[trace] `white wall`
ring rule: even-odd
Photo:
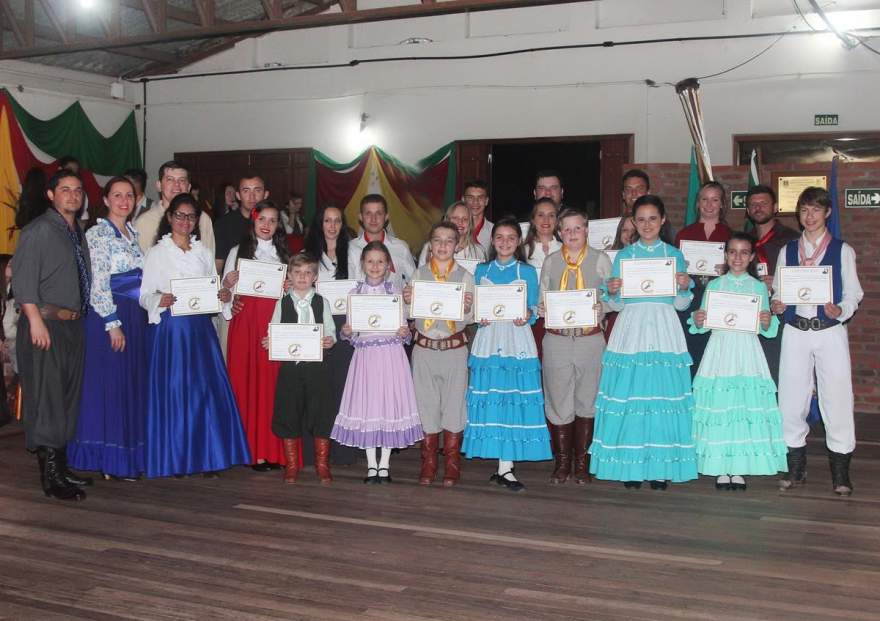
[[[176,151],[314,146],[337,160],[350,160],[370,141],[411,164],[450,140],[635,133],[635,160],[645,162],[687,162],[690,141],[674,89],[664,83],[721,72],[760,52],[774,41],[773,37],[722,41],[669,43],[533,53],[478,60],[402,62],[154,82],[148,85],[147,164],[151,172]],[[607,0],[277,33],[250,40],[185,70],[185,74],[262,67],[266,63],[327,65],[377,57],[475,54],[544,46],[674,37],[802,30],[808,28],[783,0]],[[713,164],[731,164],[733,133],[813,131],[814,113],[839,113],[841,130],[879,130],[880,57],[862,49],[847,51],[830,34],[787,36],[752,63],[719,77],[702,79],[703,107]],[[859,0],[839,0],[836,6],[875,9],[841,14],[844,19],[863,28],[880,26],[880,5]],[[356,130],[361,112],[370,115],[367,139]],[[417,36],[434,40],[421,45],[398,45],[400,41]],[[140,84],[127,89],[133,102],[139,99]],[[388,4],[388,0],[361,0],[359,6]],[[644,79],[654,80],[660,88],[646,87]]]

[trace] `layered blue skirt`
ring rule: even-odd
[[[125,349],[121,352],[114,352],[102,318],[91,307],[85,318],[86,341],[83,386],[76,436],[67,446],[68,462],[76,469],[99,472],[120,477],[137,477],[145,470],[144,445],[148,363],[146,337],[147,314],[138,304],[142,270],[136,269],[128,272],[111,275],[110,286],[125,339]]]
[[[150,359],[146,441],[146,473],[149,478],[224,470],[234,465],[251,463],[249,450],[215,330],[209,315],[171,316],[170,312],[164,312],[160,324],[148,326],[147,333]]]

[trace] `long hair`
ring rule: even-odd
[[[734,241],[743,241],[748,243],[750,247],[750,254],[755,254],[755,247],[756,239],[752,234],[740,231],[737,231],[732,233],[731,237],[725,242],[725,259],[723,271],[725,274],[729,272],[729,267],[726,261],[726,255],[730,248],[730,244]],[[756,261],[754,260],[749,263],[746,271],[752,277],[757,278]]]
[[[328,205],[319,208],[314,215],[311,224],[308,228],[304,243],[304,250],[321,261],[324,254],[327,250],[327,245],[323,230],[323,220],[327,209],[333,208],[339,210],[342,220],[339,235],[336,241],[336,249],[337,263],[334,278],[338,280],[348,280],[348,248],[351,237],[349,229],[345,221],[345,216],[342,210],[332,205]]]
[[[719,222],[726,224],[726,215],[727,209],[726,192],[725,188],[720,182],[714,181],[707,181],[700,186],[697,196],[698,206],[699,204],[699,197],[704,190],[713,189],[719,190],[721,206],[719,212]]]
[[[154,244],[158,243],[164,236],[172,232],[170,219],[182,205],[189,205],[194,208],[196,217],[194,227],[191,233],[197,239],[201,240],[199,224],[202,211],[198,203],[192,195],[187,193],[183,193],[174,197],[160,222],[154,242]]]
[[[666,213],[665,206],[662,200],[658,195],[646,194],[641,197],[634,202],[632,210],[632,217],[634,221],[638,209],[644,205],[653,205],[657,210],[662,218],[666,218]],[[668,218],[659,230],[659,239],[668,244],[673,244]],[[640,238],[637,227],[634,236],[633,243]]]
[[[551,205],[554,209],[558,219],[559,211],[558,207],[554,201],[546,196],[535,201],[529,217],[530,226],[528,232],[522,245],[524,249],[524,253],[526,260],[531,258],[533,255],[538,236],[536,227],[534,221],[540,206],[547,204]],[[556,238],[556,227],[554,227],[553,237]]]
[[[635,229],[631,235],[631,241],[626,243],[622,240],[623,230],[627,221],[632,222],[632,218],[628,215],[623,215],[620,220],[615,234],[615,238],[611,248],[613,250],[619,250],[631,244],[633,239],[637,237],[637,233]],[[635,228],[633,222],[633,228]]]
[[[491,236],[493,240],[498,229],[502,227],[508,227],[512,229],[516,232],[517,240],[517,245],[514,254],[514,258],[518,261],[527,262],[523,251],[522,236],[522,231],[516,218],[507,214],[493,224]],[[496,259],[497,253],[493,244],[491,242],[488,257],[488,261],[492,261]]]
[[[104,200],[102,200],[90,209],[89,219],[85,228],[88,229],[95,225],[99,218],[107,218],[109,214],[109,207],[105,204]],[[113,185],[117,183],[125,183],[131,187],[133,194],[137,195],[134,185],[130,179],[124,176],[114,176],[107,182],[102,190],[102,199],[108,198]],[[134,210],[133,208],[127,219],[131,219]]]
[[[22,229],[29,223],[44,213],[51,205],[46,193],[47,189],[47,179],[45,171],[38,167],[32,167],[26,174],[16,208],[15,223],[15,229]]]
[[[254,208],[250,218],[250,224],[243,233],[239,242],[238,253],[238,258],[247,259],[254,259],[257,243],[257,237],[255,229],[258,214],[267,209],[271,209],[276,211],[278,219],[277,227],[271,241],[281,262],[286,264],[290,257],[290,252],[286,242],[286,234],[281,218],[281,212],[274,202],[267,200],[259,202]]]

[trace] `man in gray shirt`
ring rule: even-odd
[[[91,278],[88,247],[76,217],[83,201],[82,182],[77,173],[62,168],[49,180],[47,195],[53,206],[23,228],[12,263],[12,284],[21,312],[16,342],[23,401],[22,406],[26,447],[38,454],[43,490],[47,496],[68,500],[82,500],[86,496],[79,486],[91,484],[91,479],[79,478],[67,469],[65,447],[76,431],[82,383],[84,356],[84,328],[82,318],[87,309]]]

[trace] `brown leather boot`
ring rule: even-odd
[[[555,448],[555,469],[549,481],[554,484],[561,484],[566,482],[570,476],[571,466],[571,454],[574,426],[574,422],[563,425],[551,425],[551,432],[552,444]]]
[[[316,473],[320,481],[321,485],[330,485],[333,480],[330,469],[330,456],[331,444],[329,438],[316,438],[314,440],[314,460]]]
[[[574,458],[574,472],[575,480],[578,485],[583,485],[592,481],[592,477],[589,472],[589,466],[590,458],[587,451],[592,441],[594,428],[594,418],[588,418],[576,417],[575,422],[573,446]]]
[[[282,438],[283,450],[286,462],[283,472],[283,481],[287,484],[295,484],[299,473],[300,443],[300,438]]]
[[[457,432],[455,433],[443,430],[444,446],[444,455],[445,456],[443,486],[446,487],[451,487],[457,484],[460,478],[461,458],[461,446],[463,438],[463,432]]]
[[[432,485],[438,468],[438,458],[437,453],[439,446],[439,433],[432,434],[426,434],[422,441],[421,452],[422,464],[419,479],[419,484],[425,486]]]

